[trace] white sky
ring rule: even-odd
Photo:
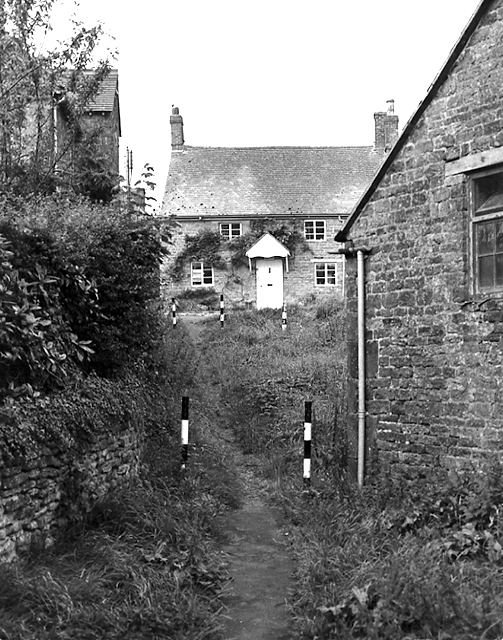
[[[78,14],[89,26],[100,19],[114,37],[119,53],[118,63],[122,130],[122,159],[128,146],[133,151],[135,180],[146,162],[154,165],[158,187],[155,196],[161,201],[170,159],[170,106],[178,106],[184,119],[185,144],[197,146],[321,146],[372,145],[374,140],[373,112],[386,110],[386,100],[393,98],[402,128],[418,106],[480,0],[303,0],[145,0],[139,3],[122,0],[81,0]],[[54,21],[56,34],[65,27]]]

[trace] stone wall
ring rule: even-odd
[[[415,126],[350,232],[356,249],[363,246],[372,250],[366,259],[366,332],[369,362],[367,382],[368,438],[367,463],[377,460],[387,467],[428,475],[434,469],[464,466],[503,448],[503,370],[502,359],[503,296],[473,294],[471,283],[469,192],[467,174],[446,175],[446,164],[460,158],[503,146],[503,1],[494,2],[435,96]],[[348,355],[352,377],[348,398],[348,426],[355,456],[356,424],[356,259],[350,259],[347,265],[348,306],[350,338]]]
[[[23,460],[3,462],[0,471],[0,562],[12,562],[21,550],[28,548],[32,542],[51,546],[58,534],[70,521],[80,517],[99,499],[111,491],[127,486],[138,471],[141,446],[141,439],[137,430],[131,427],[122,433],[113,435],[101,435],[88,444],[85,451],[74,457],[57,450],[51,451],[44,449],[40,453],[26,456]]]

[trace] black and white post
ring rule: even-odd
[[[183,395],[182,400],[182,406],[181,429],[181,451],[182,463],[181,467],[183,471],[186,467],[188,458],[189,438],[189,397]]]
[[[176,308],[176,302],[175,298],[172,298],[172,321],[173,327],[176,327],[177,323]]]
[[[220,324],[222,329],[224,326],[225,313],[224,312],[224,295],[222,294],[220,294]]]
[[[285,331],[286,331],[287,327],[287,316],[286,303],[283,303],[282,310],[282,330]]]
[[[305,401],[304,439],[304,449],[303,472],[304,485],[308,486],[310,485],[311,477],[311,451],[312,429],[312,401]]]

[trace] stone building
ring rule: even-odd
[[[118,74],[118,69],[109,69],[103,77],[90,70],[83,71],[76,76],[74,72],[65,72],[54,92],[53,125],[54,130],[53,143],[53,164],[62,179],[72,183],[74,176],[81,172],[83,159],[97,171],[105,172],[116,178],[119,174],[119,146],[121,131]]]
[[[503,0],[483,0],[418,108],[336,238],[347,258],[348,352],[350,375],[347,422],[352,465],[362,483],[364,473],[377,461],[381,467],[429,476],[433,471],[461,467],[503,450],[503,369],[502,358],[503,320]]]
[[[182,117],[176,107],[171,117],[172,154],[161,213],[173,220],[173,240],[170,257],[163,268],[163,287],[168,298],[199,290],[213,290],[224,294],[231,304],[253,303],[259,308],[279,308],[285,302],[293,302],[310,296],[343,294],[344,257],[336,253],[338,246],[333,240],[360,195],[370,182],[398,135],[398,118],[393,112],[393,100],[387,112],[375,113],[376,139],[375,146],[349,147],[266,147],[244,148],[194,147],[185,144]]]

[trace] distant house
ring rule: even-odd
[[[176,296],[187,290],[210,289],[224,293],[232,304],[253,303],[259,308],[279,308],[284,303],[319,295],[343,295],[344,257],[336,253],[338,245],[332,240],[361,194],[369,184],[398,135],[398,120],[391,100],[389,111],[375,114],[376,145],[364,147],[263,147],[241,148],[197,147],[185,145],[182,117],[176,107],[171,117],[172,154],[161,213],[174,221],[174,232],[170,258],[163,269],[163,286],[167,296]]]
[[[350,456],[360,479],[375,465],[427,476],[440,469],[458,468],[503,451],[503,0],[483,0],[424,99],[336,238],[342,245],[347,259],[347,279],[350,382],[348,392],[348,427]]]
[[[63,178],[67,177],[70,182],[80,170],[84,154],[88,156],[87,161],[94,164],[95,169],[117,176],[119,172],[119,145],[121,133],[118,74],[118,70],[110,69],[103,78],[95,76],[95,71],[87,70],[75,77],[74,72],[66,72],[54,91],[53,125],[54,131],[53,155],[55,168]]]

